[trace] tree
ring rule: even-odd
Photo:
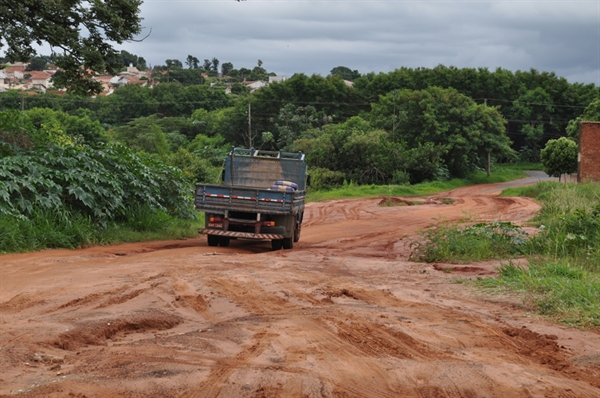
[[[165,61],[167,68],[182,68],[183,66],[183,65],[180,60],[174,59],[168,59]]]
[[[532,90],[526,90],[523,85],[520,90],[520,95],[513,103],[513,113],[518,121],[524,123],[521,128],[521,132],[524,136],[525,143],[533,152],[535,161],[539,160],[539,149],[543,142],[544,130],[544,125],[551,116],[554,111],[552,99],[549,95],[543,88],[539,87]]]
[[[199,60],[198,58],[191,55],[188,55],[186,59],[186,65],[188,65],[188,68],[191,69],[197,69],[199,65]]]
[[[102,84],[92,79],[94,72],[116,74],[120,69],[119,54],[112,45],[132,40],[141,30],[140,6],[143,0],[97,1],[90,2],[81,0],[59,1],[17,0],[5,0],[0,3],[0,48],[6,45],[6,56],[9,61],[28,61],[38,53],[33,46],[47,44],[51,47],[54,64],[60,68],[53,77],[54,86],[65,87],[70,91],[81,94],[98,93],[102,91]]]
[[[204,61],[202,69],[206,70],[204,71],[209,71],[211,68],[211,61],[208,59],[204,59]]]
[[[586,107],[582,115],[570,121],[567,126],[566,131],[568,136],[577,140],[579,136],[579,123],[583,121],[600,121],[600,99],[595,99]]]
[[[49,56],[35,56],[30,59],[26,71],[43,71],[47,66],[48,62],[50,58]]]
[[[360,73],[356,70],[352,71],[350,68],[343,66],[340,66],[333,68],[330,72],[331,75],[339,75],[345,80],[353,81],[358,78],[361,77]]]
[[[127,52],[129,51],[122,50],[120,53],[121,60],[122,64],[122,66],[128,67],[129,65],[136,66],[137,66],[138,62],[138,56],[134,54]]]
[[[451,88],[432,87],[422,90],[400,90],[381,97],[379,103],[372,104],[371,119],[373,126],[393,133],[391,141],[404,141],[411,149],[431,142],[434,146],[443,148],[444,152],[441,158],[453,177],[464,177],[478,166],[483,166],[488,153],[498,157],[514,157],[514,152],[510,147],[510,141],[505,134],[505,120],[497,108],[477,104],[470,98]],[[392,115],[401,115],[400,119],[393,119]]]
[[[309,105],[305,107],[297,106],[290,103],[281,108],[279,114],[276,118],[270,118],[273,124],[277,133],[276,139],[279,149],[290,150],[294,140],[298,138],[301,133],[309,129],[316,127],[318,123],[318,116],[315,108]]]
[[[217,58],[213,58],[211,62],[212,64],[212,70],[214,71],[218,71],[219,61]]]
[[[575,173],[577,170],[578,145],[570,139],[565,137],[561,137],[558,139],[553,139],[548,141],[544,149],[541,150],[540,156],[545,172],[552,177],[558,177],[560,179],[563,174],[568,174]]]
[[[227,76],[233,69],[233,64],[230,62],[226,62],[221,65],[221,72],[223,76]]]

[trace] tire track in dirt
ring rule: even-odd
[[[269,333],[265,330],[261,330],[254,335],[251,344],[238,353],[232,358],[225,358],[218,360],[212,369],[206,380],[201,383],[191,392],[187,392],[181,395],[180,398],[210,398],[218,396],[226,381],[239,369],[248,366],[252,359],[263,353],[269,345],[272,339],[278,335]]]

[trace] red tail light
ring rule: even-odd
[[[216,222],[220,222],[223,220],[219,217],[210,217],[209,220],[209,222],[213,223]]]

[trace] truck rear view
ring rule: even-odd
[[[307,167],[302,153],[279,152],[234,148],[225,161],[221,184],[196,184],[195,205],[197,211],[205,212],[205,228],[200,228],[199,232],[206,235],[209,246],[228,246],[231,239],[243,239],[270,240],[273,249],[291,249],[299,239],[304,211],[307,176]]]

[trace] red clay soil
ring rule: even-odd
[[[534,317],[520,298],[512,295],[487,295],[453,280],[493,274],[497,262],[457,265],[408,262],[409,244],[418,230],[426,227],[436,219],[459,220],[466,215],[485,220],[504,220],[519,223],[532,217],[539,206],[526,198],[498,198],[501,185],[480,185],[447,192],[417,206],[379,206],[380,199],[343,200],[308,204],[301,240],[293,250],[271,251],[269,242],[234,240],[228,248],[207,246],[205,237],[181,241],[157,242],[0,256],[0,396],[47,397],[558,397],[600,397],[600,333],[581,331]]]

